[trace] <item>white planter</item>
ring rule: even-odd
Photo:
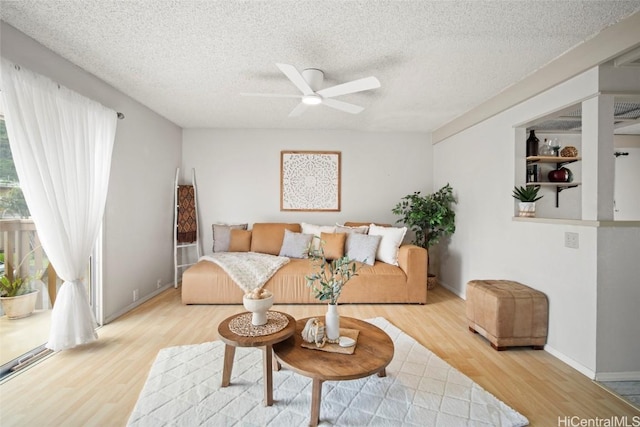
[[[339,339],[340,335],[340,320],[339,315],[337,309],[337,304],[328,304],[328,310],[325,316],[325,332],[327,339],[331,341],[335,341]]]
[[[245,308],[252,313],[252,325],[257,326],[265,325],[267,322],[267,317],[266,312],[272,307],[273,303],[273,297],[272,293],[269,297],[260,299],[250,299],[245,295],[243,298],[243,304]]]
[[[535,217],[535,202],[519,202],[519,216],[522,217]]]
[[[0,297],[0,301],[2,305],[2,309],[9,319],[18,319],[30,316],[34,312],[39,291],[37,290],[27,294],[14,297]]]

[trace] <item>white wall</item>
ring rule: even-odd
[[[627,372],[640,371],[640,358],[621,340],[615,340],[617,347],[609,349],[597,345],[599,328],[626,323],[637,325],[637,315],[632,311],[619,312],[609,323],[599,323],[599,319],[607,316],[610,310],[616,311],[616,302],[630,295],[615,290],[631,288],[627,275],[614,268],[607,269],[606,279],[615,295],[605,301],[599,301],[602,247],[599,248],[599,229],[594,222],[566,221],[530,222],[514,219],[514,201],[511,195],[514,181],[524,183],[524,164],[517,167],[513,159],[524,158],[525,133],[513,127],[580,101],[598,91],[598,69],[593,69],[581,75],[443,141],[434,146],[434,187],[450,182],[456,191],[459,201],[457,208],[457,229],[442,260],[440,280],[447,287],[464,297],[467,281],[474,279],[491,278],[516,280],[544,292],[549,298],[549,332],[547,350],[592,378],[600,367],[596,361],[614,351],[620,354],[606,366],[610,373],[622,368]],[[625,239],[605,247],[611,260],[628,255],[640,252],[640,240]],[[579,234],[579,249],[564,248],[564,232],[574,232]],[[636,299],[640,290],[636,281],[630,293]],[[561,207],[566,192],[574,191],[568,190],[560,194]],[[628,339],[635,332],[627,331],[624,336]],[[629,262],[619,262],[618,266],[624,268]],[[617,334],[614,329],[607,334]]]
[[[215,223],[247,223],[275,221],[286,222],[305,222],[319,224],[332,224],[345,221],[374,221],[394,223],[397,218],[390,211],[402,197],[415,191],[432,192],[432,146],[428,135],[416,133],[375,133],[344,131],[248,130],[187,129],[183,131],[183,172],[188,179],[191,169],[196,169],[201,225],[200,229],[205,253],[210,252],[212,244],[211,225]],[[281,150],[340,151],[342,165],[341,212],[280,212],[280,154]]]
[[[2,56],[34,71],[124,114],[127,118],[118,121],[104,223],[103,255],[104,259],[104,319],[109,320],[128,310],[133,304],[132,295],[134,289],[139,289],[140,301],[156,292],[157,279],[164,285],[173,282],[172,253],[173,180],[181,159],[181,129],[177,126],[88,73],[60,57],[9,25],[0,22]]]

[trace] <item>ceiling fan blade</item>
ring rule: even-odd
[[[309,105],[302,103],[304,102],[300,102],[289,114],[288,117],[297,117],[299,116],[307,110],[308,106]]]
[[[264,97],[285,98],[297,98],[299,99],[303,96],[299,95],[278,94],[258,93],[240,93],[241,96],[260,97]]]
[[[364,110],[363,107],[337,100],[324,98],[322,104],[335,109],[345,112],[353,114],[357,114]]]
[[[296,68],[291,65],[277,63],[276,65],[294,84],[304,95],[309,95],[314,93],[310,86],[305,80],[301,74]]]
[[[320,90],[316,93],[325,98],[329,98],[342,95],[379,88],[381,85],[379,81],[376,77],[367,77],[338,85]]]

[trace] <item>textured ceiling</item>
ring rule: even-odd
[[[604,29],[640,9],[640,0],[628,1],[376,1],[177,1],[45,0],[1,1],[0,18],[65,58],[93,74],[182,127],[345,129],[380,131],[431,131],[474,107]],[[342,96],[337,99],[366,107],[358,116],[319,106],[310,109],[299,118],[286,117],[299,101],[285,98],[249,98],[238,95],[242,92],[294,94],[300,93],[274,65],[278,62],[291,64],[300,70],[313,67],[325,71],[325,87],[372,75],[377,77],[383,86],[377,90]]]

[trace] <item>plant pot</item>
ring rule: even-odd
[[[535,217],[535,202],[519,202],[519,216],[522,217]]]
[[[273,303],[273,296],[271,293],[269,297],[260,299],[250,299],[245,295],[243,298],[243,304],[245,308],[252,313],[252,325],[257,326],[261,326],[267,324],[267,317],[266,312],[272,307]]]
[[[427,289],[430,290],[431,290],[437,287],[438,283],[437,278],[436,276],[432,274],[428,274],[427,283]]]
[[[0,301],[4,312],[10,320],[18,319],[30,316],[34,311],[39,291],[36,290],[30,293],[13,297],[0,297]]]

